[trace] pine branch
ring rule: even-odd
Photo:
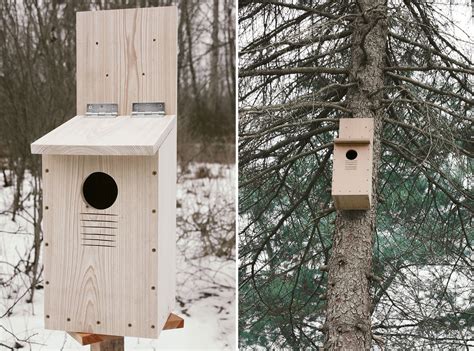
[[[314,74],[318,73],[333,74],[348,74],[349,70],[346,68],[317,67],[316,67],[295,67],[291,68],[285,68],[253,70],[239,70],[239,77],[250,77],[270,75],[276,75],[278,76],[294,74]]]
[[[471,75],[474,74],[474,69],[459,68],[455,67],[451,67],[436,65],[430,65],[428,66],[397,66],[387,67],[386,66],[385,71],[448,71],[452,72],[463,73]]]
[[[420,48],[428,52],[436,55],[446,61],[466,69],[472,69],[472,66],[469,65],[455,59],[449,56],[444,54],[440,51],[434,48],[417,42],[406,38],[406,37],[393,32],[389,32],[389,36],[400,41]]]
[[[351,111],[343,106],[346,104],[342,103],[335,103],[319,101],[305,101],[301,102],[283,104],[264,106],[249,108],[244,108],[239,111],[239,113],[258,114],[286,110],[290,110],[306,108],[331,108],[339,110],[346,113],[351,113]]]
[[[474,122],[474,118],[473,118],[466,116],[462,116],[454,112],[435,103],[430,102],[425,100],[423,101],[419,101],[411,99],[398,98],[394,98],[392,99],[382,99],[381,102],[388,104],[390,104],[398,102],[407,103],[415,105],[426,105],[444,112],[448,114],[461,120],[466,120],[472,122]]]
[[[420,82],[410,78],[392,73],[393,72],[387,72],[387,76],[388,75],[394,78],[399,79],[412,84],[419,87],[441,95],[450,96],[461,100],[465,102],[470,106],[474,104],[474,100],[470,99],[458,94],[447,91],[442,90],[426,84]]]
[[[312,155],[322,150],[330,148],[332,149],[333,143],[324,144],[316,148],[298,154],[288,159],[283,162],[279,162],[275,165],[271,167],[265,168],[265,170],[259,173],[250,179],[245,181],[240,181],[239,184],[242,188],[243,187],[247,186],[255,182],[260,179],[264,176],[273,171],[280,169],[293,162],[300,158]]]
[[[318,8],[322,8],[321,6],[317,6],[311,7],[297,4],[293,3],[287,3],[274,0],[253,0],[252,2],[254,3],[269,4],[281,7],[284,7],[297,10],[319,15],[319,16],[328,18],[333,20],[338,19],[338,17],[332,14],[318,9]]]

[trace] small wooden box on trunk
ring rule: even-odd
[[[175,305],[176,205],[177,15],[176,7],[81,12],[77,14],[77,115],[30,145],[33,153],[42,154],[43,172],[45,315],[45,327],[50,329],[97,334],[157,338]]]
[[[373,142],[374,123],[372,118],[347,118],[339,120],[339,137],[334,140],[333,178],[332,179],[332,196],[337,210],[365,210],[369,209],[371,205],[372,187],[372,174]]]

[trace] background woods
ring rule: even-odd
[[[75,17],[77,11],[116,9],[140,7],[177,5],[179,13],[178,98],[178,144],[179,172],[178,217],[179,237],[178,248],[183,259],[177,266],[187,274],[178,278],[180,305],[187,317],[193,314],[188,305],[190,301],[210,297],[215,299],[217,319],[224,314],[228,321],[218,328],[230,329],[220,342],[227,344],[232,337],[232,322],[233,280],[228,278],[233,269],[235,249],[233,176],[235,140],[235,8],[232,0],[188,0],[176,1],[162,0],[72,1],[0,0],[0,274],[0,334],[0,344],[12,348],[15,341],[24,344],[28,337],[28,332],[7,343],[3,333],[25,328],[11,321],[26,310],[41,317],[41,306],[35,314],[34,305],[25,308],[23,302],[35,302],[35,294],[41,293],[42,279],[41,245],[42,241],[41,170],[40,157],[30,155],[30,143],[75,115],[76,109],[75,73],[76,49]],[[193,284],[193,289],[183,285]],[[212,289],[222,289],[215,294]],[[39,339],[34,342],[45,343]]]
[[[471,1],[257,1],[239,1],[239,257],[241,261],[239,272],[240,343],[241,347],[290,348],[367,349],[372,348],[402,349],[453,348],[466,349],[474,345],[472,291],[472,224],[473,206],[472,185],[472,141],[474,64],[471,9]],[[374,117],[376,123],[374,169],[374,210],[366,212],[336,213],[331,199],[332,147],[339,118]]]

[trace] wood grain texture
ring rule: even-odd
[[[159,247],[163,237],[175,236],[167,232],[159,231],[159,219],[172,224],[161,224],[161,230],[171,229],[176,219],[159,217],[159,206],[175,208],[175,192],[169,176],[164,180],[162,172],[158,169],[160,156],[79,156],[43,155],[44,254],[45,276],[45,325],[47,329],[70,330],[99,334],[157,338],[169,313],[168,308],[170,296],[166,298],[166,305],[159,308],[158,303],[171,293],[168,284],[171,278],[158,276],[158,270],[167,271],[159,265],[159,251],[166,255],[166,268],[174,265],[174,242],[165,242],[172,247]],[[98,210],[90,207],[84,200],[82,194],[82,184],[88,175],[97,171],[105,172],[113,177],[118,187],[118,195],[114,204],[108,209]],[[105,241],[89,242],[99,246],[83,246],[83,218],[96,221],[96,226],[110,226],[105,220],[113,220],[115,229],[85,229],[100,235],[96,239],[107,238],[104,234],[114,234],[113,245]],[[173,189],[166,193],[167,198],[159,201],[159,186],[162,182]],[[175,174],[175,168],[170,164],[169,173]]]
[[[340,120],[339,138],[335,139],[333,168],[332,189],[332,195],[336,208],[340,210],[360,210],[369,209],[371,204],[372,186],[372,179],[373,137],[374,126],[373,119],[369,118],[347,118]],[[346,153],[350,150],[355,150],[357,153],[357,158],[351,160],[346,157]],[[349,140],[354,140],[353,144]]]
[[[97,334],[87,333],[71,332],[67,332],[69,335],[82,345],[88,345],[101,342],[119,339],[120,339],[124,340],[122,336],[114,336]]]
[[[159,231],[157,252],[158,260],[158,273],[160,288],[160,292],[158,296],[158,326],[160,330],[163,328],[168,317],[171,312],[175,307],[176,281],[176,158],[176,140],[177,136],[176,129],[173,129],[159,151],[158,158],[158,167],[160,174],[158,185],[158,233]]]
[[[177,115],[177,7],[171,6],[155,8],[97,11],[93,12],[78,12],[76,17],[77,53],[77,115],[84,115],[87,103],[118,103],[120,115],[130,115],[133,102],[165,102],[166,115]]]
[[[93,334],[158,338],[175,303],[176,187],[176,123],[177,101],[177,7],[156,8],[82,12],[77,14],[77,116],[32,144],[32,152],[43,154],[43,176],[45,296],[45,326],[49,329],[76,331]],[[118,196],[114,204],[106,210],[97,210],[88,205],[83,198],[81,189],[83,182],[89,174],[100,171],[113,177],[118,187]],[[160,118],[130,118],[132,102],[164,102],[167,116]],[[107,103],[118,103],[120,118],[83,118],[87,103]]]
[[[122,339],[123,341],[123,336],[118,336],[95,334],[91,333],[71,332],[67,332],[69,335],[82,345],[88,345],[96,343],[102,343],[102,345],[106,345],[108,341]],[[179,329],[184,328],[184,319],[172,313],[170,313],[162,330],[166,330]]]
[[[168,318],[163,329],[163,330],[167,330],[184,328],[184,319],[172,313],[171,313]]]
[[[80,155],[154,155],[170,132],[176,125],[176,116],[152,117],[138,117],[122,116],[113,118],[76,116],[36,141],[30,146],[33,154]]]
[[[122,336],[121,338],[117,339],[108,340],[97,343],[92,344],[90,348],[91,351],[124,351],[125,349],[124,343],[124,339]]]

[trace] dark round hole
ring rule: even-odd
[[[101,172],[94,172],[87,177],[83,184],[82,190],[85,201],[91,206],[97,209],[103,210],[108,208],[113,205],[116,200],[118,193],[118,188],[116,183],[113,178],[109,175],[105,173]]]
[[[346,158],[350,160],[352,160],[356,159],[358,154],[356,150],[351,149],[346,152]]]

